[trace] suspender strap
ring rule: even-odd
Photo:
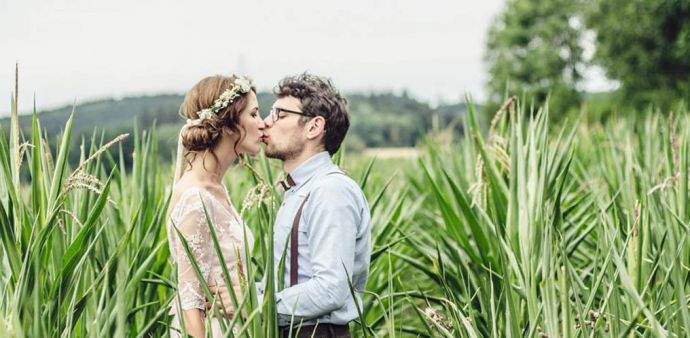
[[[303,208],[305,204],[309,198],[309,193],[303,201],[298,210],[293,221],[291,232],[290,257],[290,286],[298,285],[298,252],[299,242],[298,237],[299,225],[302,212]]]
[[[307,194],[300,206],[294,218],[291,230],[290,249],[290,286],[298,285],[298,252],[299,242],[298,238],[299,230],[299,225],[302,212],[304,206],[309,198],[310,194]],[[330,173],[327,175],[335,174],[339,174],[346,175],[342,172],[339,171]],[[291,180],[291,177],[287,177]]]

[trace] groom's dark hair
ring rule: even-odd
[[[288,96],[293,96],[300,100],[302,111],[311,116],[304,116],[299,120],[300,125],[304,125],[309,118],[315,116],[322,116],[325,120],[325,131],[323,139],[323,144],[326,150],[332,155],[337,152],[340,147],[349,128],[349,115],[346,107],[347,101],[334,86],[331,80],[310,74],[304,73],[293,76],[288,76],[280,81],[278,87],[274,90],[274,94],[280,98]]]

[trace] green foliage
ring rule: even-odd
[[[579,19],[580,1],[564,0],[541,1],[537,0],[509,0],[501,15],[493,23],[488,34],[487,48],[485,58],[489,66],[489,108],[492,113],[504,99],[504,93],[523,95],[529,100],[534,100],[536,105],[542,105],[550,94],[550,106],[555,115],[563,115],[569,108],[576,107],[581,100],[576,86],[581,77],[580,70],[583,60],[580,42],[582,26]]]
[[[399,228],[403,242],[392,249],[393,292],[399,297],[406,296],[410,307],[419,313],[419,324],[414,325],[404,303],[383,302],[400,310],[395,313],[404,331],[437,337],[638,337],[681,337],[690,327],[690,271],[686,268],[690,262],[688,178],[689,164],[690,117],[685,112],[679,118],[666,120],[654,115],[613,119],[604,125],[567,125],[555,130],[550,128],[547,109],[530,118],[525,107],[518,106],[508,110],[487,135],[480,130],[471,108],[467,140],[449,147],[428,143],[426,154],[407,176],[411,196],[425,196],[424,201],[414,210],[412,226],[404,222]],[[373,279],[385,295],[387,291],[382,277],[375,274]]]
[[[498,115],[487,134],[480,129],[475,108],[470,105],[466,137],[453,143],[437,143],[432,136],[420,149],[419,161],[393,159],[376,161],[339,152],[338,160],[363,189],[371,205],[373,251],[362,313],[350,326],[354,337],[506,337],[679,336],[690,329],[690,188],[690,117],[686,112],[668,119],[653,114],[611,119],[604,124],[568,124],[552,130],[546,108],[532,117],[526,106],[515,104]],[[166,336],[171,318],[168,314],[175,290],[175,271],[169,260],[164,216],[170,199],[171,168],[157,162],[156,130],[134,134],[134,163],[127,169],[121,150],[93,140],[90,147],[71,148],[74,120],[70,117],[52,153],[37,131],[26,139],[13,127],[9,139],[0,131],[0,335],[11,337],[133,337]],[[266,274],[272,279],[272,225],[281,200],[280,192],[272,187],[278,164],[260,155],[247,161],[255,170],[237,168],[228,173],[225,181],[235,206],[260,182],[268,183],[267,199],[240,208],[256,239],[248,269],[249,286]],[[245,309],[246,317],[223,320],[223,327],[241,327],[242,337],[275,337],[277,320],[271,287],[261,305],[250,291],[232,301]],[[78,151],[81,165],[75,169],[67,162],[68,152]],[[29,171],[29,179],[22,185],[17,174],[23,168]],[[32,129],[41,130],[40,118],[33,116]]]
[[[639,108],[653,103],[663,110],[671,109],[671,105],[680,99],[690,100],[690,0],[649,1],[645,0],[597,0],[592,2],[586,13],[587,27],[596,31],[596,49],[593,61],[603,67],[609,78],[621,82],[620,97],[616,103]]]

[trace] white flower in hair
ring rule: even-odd
[[[241,91],[245,93],[249,91],[251,88],[251,81],[244,77],[240,77],[240,78],[235,79],[234,84],[239,87]]]
[[[214,111],[213,113],[212,109],[204,109],[199,112],[198,113],[199,119],[204,120],[210,118],[214,115]]]
[[[245,77],[239,77],[235,79],[231,88],[225,90],[218,99],[216,99],[211,107],[202,110],[197,113],[199,120],[204,120],[210,118],[215,114],[226,107],[242,94],[247,93],[251,90],[252,81]]]
[[[221,95],[219,99],[214,102],[218,103],[220,101],[226,101],[231,99],[232,93],[231,93],[228,91],[224,91]]]
[[[186,125],[188,126],[192,126],[199,125],[201,123],[201,119],[187,119],[186,121]]]

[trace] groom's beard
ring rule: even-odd
[[[300,156],[304,150],[305,146],[303,143],[293,142],[292,144],[285,147],[281,149],[275,142],[270,144],[264,148],[265,155],[270,158],[278,159],[282,161],[292,160]]]

